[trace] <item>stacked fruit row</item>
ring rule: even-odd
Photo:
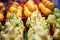
[[[41,2],[39,2],[36,4],[34,0],[27,0],[27,2],[22,6],[18,4],[20,3],[14,2],[13,1],[12,5],[10,5],[9,10],[8,8],[7,14],[4,15],[5,7],[5,6],[1,1],[0,4],[0,15],[1,13],[0,18],[0,26],[1,40],[24,40],[24,31],[27,32],[27,39],[25,40],[60,40],[60,34],[59,36],[60,32],[60,10],[56,8],[55,9],[55,4],[48,0],[41,0]],[[4,26],[1,21],[4,21],[6,18],[5,24],[4,22]],[[25,20],[27,17],[27,21]],[[27,30],[28,27],[30,29]],[[27,31],[24,30],[26,29]]]
[[[21,16],[22,17],[22,7],[17,2],[15,2],[10,6],[9,10],[7,11],[7,14],[6,14],[6,20],[4,26],[2,26],[2,24],[0,23],[0,30],[1,30],[1,32],[0,31],[1,35],[0,36],[1,36],[1,40],[24,40],[24,36],[23,35],[24,35],[24,29],[25,29]],[[3,20],[1,20],[2,22]],[[3,17],[1,16],[1,17]],[[2,5],[2,4],[1,4]],[[3,7],[4,8],[4,7]],[[1,19],[1,18],[0,18]],[[2,18],[3,19],[3,18]]]

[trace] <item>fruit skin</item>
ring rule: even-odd
[[[14,2],[10,7],[7,13],[6,17],[8,20],[13,12],[16,16],[17,17],[22,17],[22,10],[23,10],[21,6],[16,2]]]
[[[28,17],[33,13],[25,6],[24,7],[24,14],[27,18]]]
[[[0,21],[3,21],[4,17],[4,15],[2,14],[0,14]]]
[[[24,8],[24,15],[27,17],[31,16],[32,12],[38,10],[38,6],[36,4],[35,5],[33,0],[29,0],[25,3]],[[34,6],[33,7],[33,5],[34,5]]]
[[[55,4],[48,0],[42,0],[42,2],[45,6],[51,10],[54,10],[55,6]]]
[[[32,12],[38,10],[38,8],[36,4],[35,4],[33,0],[28,0],[24,5],[24,15],[28,18],[30,15],[31,17]],[[34,5],[34,6],[33,7],[33,5]]]
[[[42,3],[39,3],[38,6],[41,11],[42,12],[44,16],[49,16],[47,15],[52,14],[52,11],[44,6]]]
[[[38,6],[36,4],[34,5],[35,11],[38,10]]]
[[[4,12],[5,8],[4,5],[5,7],[4,3],[0,2],[0,12]]]
[[[7,12],[6,17],[8,20],[10,18],[11,14],[10,12]]]
[[[32,0],[28,0],[30,1],[27,1],[25,5],[27,6],[30,11],[34,11],[35,10],[33,4],[34,6],[34,2]]]
[[[25,7],[26,5],[28,9],[32,12],[38,9],[37,5],[35,4],[33,0],[29,0],[25,3]]]
[[[17,10],[16,17],[22,17],[22,10],[23,10],[21,6],[19,6]]]
[[[5,9],[4,5],[5,7],[4,3],[0,2],[0,21],[3,21],[4,19],[4,14]]]

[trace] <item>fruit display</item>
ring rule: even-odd
[[[7,13],[6,17],[8,20],[13,12],[16,16],[17,17],[22,17],[22,7],[16,2],[14,2],[10,7]]]
[[[55,6],[57,5],[52,2],[53,1],[47,0],[8,0],[8,3],[7,1],[6,3],[7,0],[4,1],[4,2],[0,2],[0,39],[3,40],[60,40],[60,9],[59,9]]]
[[[28,36],[27,34],[28,40],[48,40],[49,38],[48,37],[50,34],[49,30],[50,28],[49,24],[47,23],[44,17],[42,17],[38,11],[34,12],[33,12],[31,16],[32,17],[29,17],[26,24],[29,26],[27,27],[30,27],[28,31]]]
[[[51,10],[54,10],[55,6],[55,4],[48,0],[42,0],[42,2],[45,6]]]
[[[24,5],[24,14],[27,18],[28,17],[33,13],[30,13],[36,10],[38,10],[38,8],[36,4],[35,4],[33,0],[31,0],[27,1]],[[33,5],[34,5],[34,6],[33,7]],[[27,13],[27,11],[28,11],[28,12]]]
[[[52,11],[44,6],[42,3],[40,3],[38,4],[39,8],[43,14],[45,16],[49,16],[47,15],[52,14]]]
[[[11,19],[8,19],[6,20],[4,28],[3,29],[1,25],[1,27],[3,30],[1,32],[1,40],[23,40],[24,38],[23,37],[24,29],[25,29],[21,18],[17,18],[15,14],[12,14],[10,18]]]
[[[60,18],[59,13],[60,15],[60,10],[56,8],[54,10],[54,14],[53,15],[49,15],[47,21],[48,23],[52,25],[52,27],[54,27],[54,32],[53,36],[54,40],[60,40],[60,34],[59,36],[60,32]],[[53,25],[54,25],[55,26],[53,26]]]
[[[25,6],[24,7],[24,14],[27,18],[28,17],[33,13]]]
[[[4,3],[0,2],[0,21],[3,21],[4,19],[4,15],[5,7]]]
[[[33,11],[37,10],[36,5],[35,5],[33,0],[28,0],[30,1],[27,1],[25,5],[27,6],[30,11]],[[34,5],[34,6],[33,7],[33,5]]]

